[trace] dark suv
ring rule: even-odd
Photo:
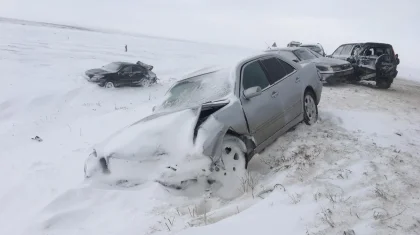
[[[357,81],[364,80],[371,81],[375,81],[378,87],[386,89],[390,87],[398,73],[397,66],[400,62],[398,56],[394,51],[392,45],[383,43],[366,42],[368,43],[358,43],[344,44],[338,47],[330,57],[349,61],[353,66],[355,73],[354,79]]]

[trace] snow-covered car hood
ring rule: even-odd
[[[91,69],[86,71],[86,75],[102,75],[112,73],[112,72],[102,69],[98,68],[94,69]]]
[[[331,58],[325,57],[321,57],[323,58],[317,58],[310,61],[313,62],[317,64],[318,65],[327,65],[331,66],[338,65],[344,65],[350,63],[348,62],[343,60]]]
[[[195,147],[193,142],[194,130],[196,124],[202,107],[200,106],[180,110],[156,113],[126,127],[111,136],[104,141],[94,146],[97,157],[89,157],[87,161],[87,167],[97,167],[99,159],[103,158],[107,159],[109,169],[113,178],[153,180],[170,184],[175,183],[179,183],[183,180],[196,179],[203,175],[209,174],[204,169],[208,169],[211,163],[211,159],[202,155],[199,148]]]
[[[167,155],[170,147],[172,153],[192,147],[192,139],[193,129],[197,120],[200,111],[199,107],[194,107],[181,110],[155,113],[140,120],[126,127],[112,135],[104,141],[98,144],[94,148],[99,156],[111,156],[114,158],[144,160],[157,155]],[[182,142],[182,146],[174,143]],[[187,140],[182,139],[187,137]]]

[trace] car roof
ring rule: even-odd
[[[183,76],[182,79],[178,80],[177,83],[183,81],[190,79],[206,74],[217,72],[224,70],[230,70],[231,72],[235,70],[239,66],[252,60],[264,57],[271,54],[278,55],[273,51],[266,51],[262,52],[258,52],[250,55],[239,60],[235,60],[230,63],[221,66],[217,65],[201,68],[200,69]]]
[[[299,49],[306,49],[308,48],[294,47],[284,47],[280,48],[272,48],[268,50],[264,51],[266,52],[270,52],[285,51],[293,51]]]
[[[387,46],[391,46],[391,44],[376,42],[363,42],[359,43],[350,43],[342,44],[338,47],[348,45],[358,45],[356,44],[363,45],[380,45]]]
[[[299,46],[301,47],[310,46],[314,46],[319,47],[319,44],[303,44]]]
[[[391,46],[391,45],[387,43],[373,42],[367,42],[363,44],[367,44],[372,45],[370,44],[376,45]]]
[[[136,65],[134,63],[124,62],[113,62],[112,63],[121,65],[125,66],[123,65]]]

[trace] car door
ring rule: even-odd
[[[378,57],[379,56],[375,56],[375,49],[372,47],[366,47],[365,49],[364,47],[362,54],[359,56],[358,65],[360,73],[360,77],[361,79],[365,79],[367,80],[375,77],[376,75],[376,61]]]
[[[242,68],[241,73],[241,81],[240,98],[244,113],[248,123],[248,127],[255,140],[257,145],[259,145],[271,136],[277,131],[277,127],[284,125],[285,120],[281,112],[285,109],[282,106],[282,102],[279,102],[279,91],[278,86],[272,86],[266,72],[263,68],[260,60],[255,60],[245,64]],[[261,94],[257,96],[247,99],[244,95],[244,91],[253,87],[261,87]]]
[[[139,66],[133,66],[132,69],[132,73],[131,82],[134,84],[139,84],[145,77],[145,69],[143,67]]]
[[[302,103],[303,96],[301,87],[302,85],[300,78],[297,75],[297,70],[293,66],[281,59],[277,57],[273,57],[261,60],[261,63],[267,72],[269,78],[270,84],[272,84],[273,88],[279,92],[278,96],[276,98],[276,102],[281,103],[280,109],[278,110],[279,120],[275,124],[274,129],[279,130],[289,123],[291,122],[301,114],[303,106]]]
[[[120,84],[125,85],[130,85],[132,82],[132,75],[133,77],[132,69],[132,65],[127,65],[120,71],[119,82]]]

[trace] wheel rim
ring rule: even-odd
[[[147,79],[143,79],[140,81],[140,85],[144,87],[147,86],[149,86],[149,81]]]
[[[242,168],[244,168],[244,158],[243,154],[238,146],[234,146],[228,143],[225,143],[222,150],[222,155],[221,160],[222,166],[221,164],[222,169],[226,172],[234,172],[241,169]]]
[[[312,96],[308,94],[307,94],[304,99],[305,111],[305,113],[309,123],[312,124],[316,122],[317,118],[317,114],[316,105],[314,100]]]
[[[108,88],[114,88],[114,84],[112,82],[108,82],[108,84],[107,82],[105,87]]]
[[[222,152],[221,158],[216,162],[215,162],[212,170],[213,172],[210,177],[211,180],[217,182],[216,186],[217,185],[222,186],[213,192],[218,196],[225,198],[232,198],[237,196],[242,193],[240,189],[241,182],[243,181],[246,175],[245,162],[245,155],[240,146],[242,146],[233,139],[229,139],[223,143]]]

